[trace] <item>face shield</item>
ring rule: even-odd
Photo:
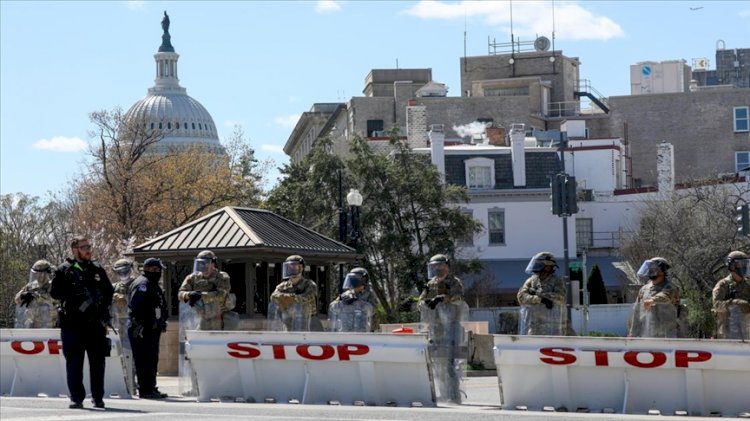
[[[210,265],[213,261],[210,259],[195,259],[194,262],[193,273],[200,273],[204,274],[208,272]]]
[[[343,285],[343,289],[346,290],[353,289],[365,285],[362,275],[354,273],[348,273],[344,281]]]
[[[546,266],[551,266],[554,273],[555,264],[551,265],[547,265],[544,260],[540,259],[534,256],[530,261],[525,270],[525,274],[533,274],[538,273],[543,271]]]
[[[750,266],[750,259],[736,259],[731,262],[731,267],[733,271],[743,278],[747,277]]]
[[[660,269],[658,263],[650,260],[646,260],[638,270],[637,275],[640,279],[655,279],[659,275]]]
[[[114,271],[118,276],[121,281],[126,281],[130,279],[130,276],[132,272],[132,267],[130,266],[121,266],[123,267],[115,268]]]
[[[288,279],[295,276],[300,275],[302,271],[302,266],[299,262],[295,261],[284,261],[282,268],[282,279]]]
[[[47,271],[36,271],[31,268],[29,276],[29,282],[33,287],[37,287],[46,284],[49,280],[50,273]]]
[[[433,262],[429,262],[427,270],[428,274],[428,278],[431,279],[435,277],[443,277],[447,275],[448,271],[448,266],[445,262],[435,261]]]

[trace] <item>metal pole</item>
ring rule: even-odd
[[[566,199],[563,199],[563,207],[564,211],[562,220],[563,224],[564,259],[567,295],[567,322],[569,325],[572,321],[571,319],[572,313],[572,289],[570,279],[569,257],[568,240],[567,210],[568,211]],[[561,170],[564,175],[565,173],[565,163],[564,150],[568,141],[561,130],[559,134],[560,144],[559,146],[561,159]],[[563,194],[563,198],[567,197]]]
[[[584,307],[583,316],[583,335],[588,335],[589,304],[590,300],[587,284],[587,259],[586,248],[583,248],[582,252],[582,256],[583,292],[583,303]]]
[[[340,167],[337,171],[338,181],[338,203],[339,225],[339,241],[344,244],[346,243],[347,219],[346,213],[343,206],[343,197],[342,174]],[[343,292],[343,286],[344,272],[343,263],[339,263],[339,268],[338,291],[339,294]]]

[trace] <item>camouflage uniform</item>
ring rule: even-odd
[[[634,310],[630,322],[629,336],[640,337],[676,337],[678,328],[677,313],[680,299],[678,290],[666,279],[657,285],[650,281],[640,289],[634,305]],[[648,299],[653,299],[654,304],[648,311],[644,308],[644,301]]]
[[[750,294],[750,283],[747,278],[736,282],[731,274],[717,282],[712,292],[713,308],[717,321],[717,338],[722,339],[750,339]],[[739,328],[735,333],[734,327]],[[738,326],[730,326],[733,324]]]
[[[136,277],[132,273],[127,281],[119,281],[114,284],[114,291],[111,311],[114,324],[118,331],[122,335],[127,335],[127,325],[129,318],[128,312],[129,290],[129,286]]]
[[[53,328],[57,326],[58,312],[57,313],[58,301],[52,298],[49,293],[51,285],[49,281],[41,285],[36,281],[32,281],[22,288],[15,296],[15,301],[18,310],[16,324],[16,328]],[[32,301],[26,305],[21,305],[23,301],[21,296],[28,292],[32,292],[33,297]]]
[[[358,293],[353,289],[349,289],[338,296],[329,306],[329,319],[331,331],[351,332],[370,332],[372,319],[375,307],[368,299],[372,296],[365,290]]]
[[[317,285],[311,280],[303,277],[295,286],[291,280],[286,280],[277,285],[275,290],[270,297],[272,302],[276,303],[283,312],[291,303],[301,304],[310,316],[314,316],[317,312]]]
[[[427,283],[426,287],[422,292],[419,298],[418,306],[421,310],[426,305],[426,302],[440,295],[444,296],[443,303],[456,303],[464,300],[464,290],[463,285],[460,279],[455,276],[448,274],[441,283],[436,276]]]
[[[203,292],[202,299],[197,302],[193,308],[197,310],[201,317],[201,320],[198,326],[198,330],[222,330],[222,314],[228,310],[226,304],[230,288],[230,278],[227,273],[220,271],[214,271],[210,277],[204,278],[202,273],[192,273],[187,276],[180,287],[177,298],[181,301],[188,301],[188,294],[193,291]]]
[[[517,293],[517,299],[520,305],[526,306],[530,313],[525,327],[525,331],[518,334],[538,335],[542,334],[551,335],[564,335],[566,313],[565,309],[567,297],[567,289],[563,278],[552,273],[543,280],[536,273],[527,279]],[[549,299],[554,305],[552,309],[547,309],[542,302],[543,297]]]

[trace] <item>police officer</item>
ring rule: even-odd
[[[717,282],[712,292],[713,308],[717,322],[717,339],[750,339],[750,284],[748,280],[750,265],[750,259],[747,254],[741,251],[731,251],[725,261],[730,274]]]
[[[217,257],[210,249],[199,252],[194,262],[193,272],[185,278],[178,292],[178,299],[192,306],[200,315],[201,319],[198,326],[198,330],[223,330],[222,313],[228,310],[227,303],[231,286],[229,275],[217,269]]]
[[[311,280],[304,277],[305,261],[300,255],[290,255],[284,262],[282,268],[282,275],[283,281],[279,283],[270,298],[272,303],[276,304],[283,314],[291,309],[291,305],[299,305],[300,314],[295,315],[302,319],[301,326],[293,326],[291,320],[285,317],[284,320],[287,330],[292,330],[301,329],[305,330],[309,329],[309,319],[317,313],[317,285]]]
[[[48,260],[37,260],[30,269],[29,282],[15,295],[15,302],[17,306],[17,313],[16,328],[54,328],[57,324],[57,301],[50,296],[50,280],[52,275],[53,269]]]
[[[156,380],[159,352],[159,341],[161,333],[166,331],[168,313],[166,303],[162,289],[159,284],[162,272],[165,267],[159,258],[147,258],[143,266],[143,274],[134,281],[129,288],[129,308],[130,322],[128,330],[128,336],[131,342],[136,370],[139,396],[146,399],[160,399],[168,396],[159,392],[156,386]]]
[[[63,352],[66,362],[67,382],[71,401],[70,408],[83,408],[83,403],[86,393],[83,383],[83,368],[84,356],[88,356],[89,364],[91,393],[94,407],[103,409],[105,362],[105,356],[109,354],[111,347],[107,333],[110,317],[110,309],[113,293],[113,287],[104,269],[95,261],[91,259],[91,245],[85,236],[77,236],[70,242],[73,258],[69,258],[57,268],[50,290],[50,295],[61,302],[60,324]]]
[[[426,306],[433,311],[439,303],[443,302],[448,303],[464,301],[464,289],[461,280],[450,274],[450,260],[445,254],[437,254],[432,256],[428,264],[428,275],[429,281],[419,297],[418,306],[420,310]]]
[[[679,290],[671,284],[668,278],[668,270],[670,266],[666,259],[658,256],[644,261],[637,273],[638,278],[649,281],[640,289],[634,304],[633,313],[630,322],[629,337],[661,337],[670,338],[677,337],[678,324]]]
[[[521,316],[522,321],[520,334],[529,335],[565,335],[567,314],[565,310],[567,294],[564,279],[554,273],[557,267],[556,260],[553,254],[549,252],[540,252],[533,256],[524,272],[531,275],[524,283],[517,293],[517,300],[522,307]]]

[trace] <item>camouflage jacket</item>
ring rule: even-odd
[[[527,279],[517,293],[517,299],[520,305],[525,305],[540,304],[543,297],[546,298],[559,305],[566,305],[567,291],[563,278],[553,273],[543,281],[536,273]]]
[[[738,282],[734,280],[731,274],[730,275],[718,281],[713,289],[712,293],[713,307],[714,311],[722,313],[727,311],[727,306],[731,303],[733,299],[744,300],[750,303],[750,283],[746,278]]]
[[[420,308],[424,306],[425,302],[431,300],[439,295],[444,296],[443,302],[448,303],[452,303],[464,301],[464,290],[463,285],[460,279],[452,275],[448,275],[443,281],[439,281],[437,277],[432,278],[427,284],[425,288],[422,292],[419,298],[418,305]]]
[[[112,305],[112,315],[120,322],[127,320],[128,316],[129,288],[130,285],[136,277],[132,276],[126,281],[119,281],[114,284],[114,291]]]
[[[27,292],[31,292],[34,298],[28,306],[32,306],[38,304],[46,304],[52,306],[53,308],[57,306],[57,300],[56,300],[50,296],[50,290],[51,284],[48,282],[41,286],[40,287],[36,281],[33,281],[24,286],[15,296],[15,302],[18,306],[22,303],[21,296]]]
[[[668,280],[664,280],[663,282],[657,285],[650,281],[639,290],[636,300],[636,305],[637,305],[647,299],[653,299],[655,303],[670,303],[678,307],[680,299],[679,290],[672,285]]]
[[[289,280],[284,281],[277,285],[275,290],[270,297],[272,302],[279,304],[282,308],[286,306],[280,303],[286,299],[291,299],[296,303],[302,304],[307,308],[311,315],[317,313],[317,285],[311,279],[303,278],[295,285]]]
[[[210,318],[219,316],[222,312],[227,311],[226,303],[231,287],[229,274],[221,271],[214,271],[211,276],[207,278],[203,277],[202,273],[190,273],[184,280],[178,292],[178,299],[187,303],[189,294],[191,291],[197,291],[202,293],[202,303],[197,304],[202,310],[203,317]]]

